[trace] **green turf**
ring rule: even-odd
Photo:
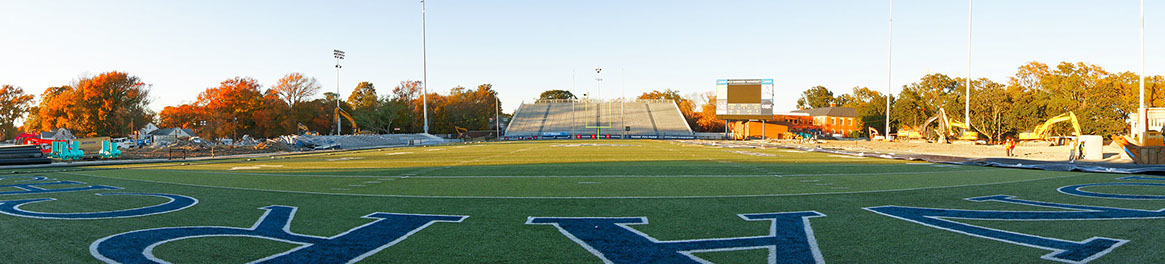
[[[96,262],[87,249],[93,241],[114,234],[143,229],[183,226],[220,226],[249,227],[262,215],[264,206],[283,205],[299,207],[290,230],[304,234],[329,237],[370,221],[360,217],[375,212],[456,215],[471,216],[461,223],[437,223],[364,260],[371,263],[595,263],[601,260],[550,226],[525,224],[528,216],[602,217],[647,217],[651,223],[634,227],[661,240],[674,240],[763,235],[769,224],[742,220],[736,214],[805,211],[817,211],[827,216],[809,220],[826,263],[1054,263],[1039,258],[1050,251],[989,240],[932,228],[876,214],[861,208],[888,205],[959,209],[1045,211],[1056,209],[991,202],[969,202],[963,198],[1002,194],[1039,201],[1150,210],[1165,208],[1165,200],[1127,200],[1091,198],[1060,194],[1055,188],[1069,185],[1108,182],[1150,182],[1115,179],[1124,175],[1045,171],[945,165],[776,149],[745,149],[710,147],[665,140],[512,142],[385,149],[221,161],[77,168],[71,171],[24,174],[123,187],[125,191],[179,194],[199,198],[199,204],[177,212],[140,217],[102,220],[47,220],[1,215],[0,259],[21,262],[59,263]],[[964,223],[1060,239],[1078,241],[1098,236],[1131,241],[1090,263],[1165,263],[1164,219],[1092,221],[1015,221],[959,220]],[[220,263],[247,262],[294,248],[293,244],[254,238],[220,237],[182,240],[157,246],[153,254],[174,263]],[[110,190],[49,194],[0,196],[4,200],[52,197],[58,201],[30,204],[21,209],[48,212],[89,212],[148,206],[165,200],[157,197],[100,197],[92,195]],[[759,263],[768,258],[765,250],[697,253],[696,256],[718,263]],[[1165,188],[1100,186],[1084,190],[1107,193],[1165,195]],[[620,144],[633,146],[571,146],[578,143]]]

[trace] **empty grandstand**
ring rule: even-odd
[[[602,101],[586,100],[540,100],[531,104],[522,104],[508,126],[505,136],[510,139],[624,138],[673,139],[693,138],[694,134],[674,102],[670,100]]]

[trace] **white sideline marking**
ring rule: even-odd
[[[347,186],[351,187],[365,187],[365,185],[364,185],[363,185],[352,184]]]
[[[364,157],[344,157],[346,158],[328,159],[326,160],[329,161],[340,161],[353,160],[357,160],[364,159]]]
[[[600,182],[577,182],[580,184],[600,184]]]
[[[363,183],[373,184],[377,184],[382,182],[376,181],[366,181]]]
[[[935,174],[957,173],[991,171],[1000,171],[1011,170],[1007,168],[987,168],[983,169],[932,171],[892,172],[870,173],[844,173],[822,174],[788,174],[784,175],[768,174],[711,175],[460,175],[438,176],[417,176],[413,174],[403,174],[399,178],[449,179],[470,178],[749,178],[772,177],[790,177],[817,176],[865,176],[888,175]],[[279,177],[309,177],[332,178],[382,178],[387,176],[367,175],[326,175],[292,174],[250,173],[236,173],[205,171],[166,170],[148,169],[136,169],[139,170],[177,172],[205,174],[240,175],[245,175]]]
[[[233,167],[228,170],[248,170],[259,169],[265,167],[282,167],[285,165],[258,165],[254,166],[247,166],[237,167]]]
[[[425,150],[428,151],[439,151],[443,149],[427,149],[429,150]]]
[[[386,155],[393,156],[391,155],[395,155],[410,154],[414,152],[395,152],[393,153],[388,153],[384,155]]]
[[[769,197],[803,196],[822,195],[849,194],[876,193],[910,191],[955,188],[1007,184],[1076,177],[1086,175],[1096,175],[1102,173],[1084,173],[1054,177],[990,183],[912,188],[843,192],[828,192],[785,194],[726,195],[700,196],[632,196],[594,197],[538,197],[534,196],[528,197],[504,196],[440,196],[406,195],[370,194],[348,193],[336,193],[301,191],[277,190],[250,188],[217,186],[168,182],[136,179],[110,177],[71,172],[53,172],[62,174],[119,180],[188,186],[219,189],[287,193],[321,195],[329,195],[375,197],[408,198],[432,198],[455,199],[545,199],[549,200],[566,199],[685,199],[708,198],[736,198]],[[348,190],[346,189],[332,188],[336,190]],[[838,188],[849,188],[847,187],[834,187]]]
[[[832,157],[845,158],[862,159],[867,158],[865,157],[856,156],[842,155],[828,155],[826,156]]]
[[[338,188],[330,188],[333,190],[340,190],[345,191],[350,189]]]

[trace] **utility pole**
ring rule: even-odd
[[[1135,136],[1141,140],[1140,144],[1144,144],[1144,133],[1148,130],[1147,123],[1147,111],[1145,101],[1145,86],[1144,82],[1145,78],[1145,70],[1144,41],[1145,37],[1144,30],[1145,25],[1144,22],[1144,0],[1140,0],[1140,5],[1140,39],[1141,67],[1139,81],[1139,98],[1138,121],[1137,132]]]
[[[886,107],[885,134],[885,138],[888,142],[890,133],[890,111],[892,80],[892,22],[893,0],[890,0],[889,24],[888,45],[888,72],[886,102]]]
[[[423,93],[423,130],[425,134],[429,134],[429,124],[427,112],[427,84],[428,86],[427,77],[427,47],[426,24],[425,13],[426,13],[424,0],[421,0],[422,8],[422,35],[423,57],[423,79],[422,83]]]
[[[596,70],[596,98],[601,101],[601,80],[602,82],[601,73],[601,67],[596,67],[595,72]],[[600,117],[601,109],[601,103],[596,104],[596,131],[595,136],[597,140],[601,131],[601,116]]]
[[[340,70],[342,67],[339,62],[340,60],[344,59],[345,55],[343,51],[338,50],[334,50],[334,58],[336,59],[336,63],[335,67],[337,71],[337,76],[336,83],[337,81],[336,90],[336,119],[336,131],[335,135],[341,135],[341,121],[339,112],[340,110]]]
[[[971,48],[972,26],[972,20],[973,0],[969,0],[968,19],[968,30],[967,59],[967,82],[966,86],[965,109],[965,122],[963,122],[967,125],[967,129],[969,132],[971,126],[969,108],[970,110],[970,99],[972,83],[971,72]]]

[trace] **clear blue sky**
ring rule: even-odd
[[[431,0],[427,2],[430,89],[445,93],[455,85],[470,87],[489,82],[499,91],[506,111],[513,111],[521,100],[529,102],[548,89],[596,90],[594,67],[603,66],[603,98],[619,94],[621,87],[628,98],[650,90],[674,89],[686,94],[713,90],[717,78],[774,78],[777,89],[777,110],[792,110],[799,92],[820,84],[839,94],[863,85],[884,92],[887,88],[887,59],[888,1],[509,1]],[[152,85],[153,108],[192,102],[201,91],[233,76],[251,76],[267,88],[283,75],[295,71],[317,78],[327,92],[337,89],[332,49],[348,52],[340,78],[341,93],[346,97],[359,81],[371,81],[384,95],[401,81],[422,79],[420,1],[104,1],[4,1],[0,16],[0,83],[20,86],[38,95],[47,87],[66,84],[79,76],[116,70],[132,73]],[[972,75],[1003,82],[1024,62],[1082,61],[1099,65],[1112,72],[1139,70],[1139,1],[1029,1],[975,0]],[[894,2],[893,92],[929,72],[966,76],[967,1],[898,0]],[[1152,76],[1165,70],[1165,3],[1147,2],[1147,70]]]

